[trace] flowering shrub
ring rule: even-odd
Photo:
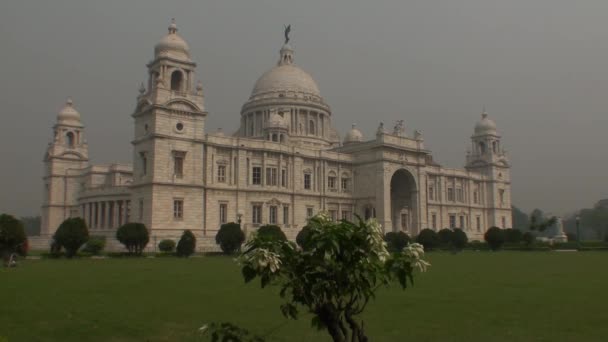
[[[384,241],[381,226],[374,220],[354,223],[346,221],[333,222],[324,212],[310,219],[308,226],[306,249],[299,248],[292,242],[283,240],[267,239],[256,234],[245,246],[244,251],[238,259],[245,281],[249,282],[259,277],[263,288],[271,283],[280,286],[280,296],[286,300],[280,308],[285,317],[297,318],[299,309],[303,307],[313,315],[312,324],[319,329],[325,329],[335,341],[367,341],[362,321],[356,317],[364,311],[367,304],[375,295],[376,290],[381,286],[396,281],[404,288],[412,283],[414,271],[425,271],[429,264],[423,260],[424,249],[421,244],[408,244],[401,252],[390,254]]]

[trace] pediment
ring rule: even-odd
[[[200,112],[200,110],[197,105],[196,105],[190,101],[189,101],[182,99],[176,99],[168,102],[165,106],[171,109],[182,111],[195,112]]]

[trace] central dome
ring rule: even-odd
[[[291,47],[285,44],[280,51],[281,55],[278,65],[263,74],[256,82],[252,92],[251,97],[255,97],[266,93],[279,92],[297,92],[311,95],[320,96],[320,92],[317,84],[309,74],[297,66],[293,64],[293,51]]]

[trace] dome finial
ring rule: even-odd
[[[175,18],[172,18],[171,21],[171,23],[168,28],[170,34],[175,34],[177,31],[178,30],[176,25]]]
[[[485,103],[482,107],[482,118],[486,118],[488,115],[488,114],[486,110]]]
[[[66,101],[66,105],[72,107],[73,105],[73,101],[71,97],[67,97]]]

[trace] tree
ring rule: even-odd
[[[316,328],[326,330],[334,341],[368,341],[363,322],[356,317],[362,313],[379,288],[396,280],[404,289],[413,281],[414,269],[424,270],[429,264],[420,259],[424,252],[423,247],[418,244],[409,245],[400,253],[390,254],[386,249],[380,225],[375,220],[365,222],[359,219],[358,223],[345,221],[334,222],[325,214],[320,214],[309,220],[311,249],[307,250],[298,249],[293,242],[275,239],[267,239],[262,236],[257,235],[245,245],[245,251],[239,259],[245,281],[249,282],[259,277],[263,288],[271,284],[279,285],[280,295],[286,302],[280,307],[284,316],[296,319],[300,308],[304,308],[313,315],[312,323]]]
[[[452,238],[453,232],[450,228],[445,228],[440,230],[437,234],[439,241],[444,248],[449,247],[452,241],[453,237]]]
[[[308,226],[304,226],[298,233],[296,237],[296,242],[299,247],[305,250],[309,249],[310,233],[311,228]]]
[[[106,244],[106,240],[105,236],[91,236],[87,242],[83,250],[84,251],[88,253],[90,253],[94,255],[99,255],[103,249],[104,249]]]
[[[512,206],[512,228],[520,230],[520,231],[527,230],[529,226],[529,219],[528,215],[517,207],[516,206]]]
[[[503,230],[497,227],[492,227],[488,229],[484,235],[484,239],[492,250],[499,250],[505,242],[505,238]]]
[[[127,223],[122,226],[117,230],[116,235],[117,240],[123,244],[131,255],[141,255],[144,249],[149,241],[149,233],[147,228],[143,223],[139,223],[131,222],[132,223]]]
[[[173,252],[176,246],[176,242],[170,239],[164,239],[159,242],[158,247],[160,251],[165,253],[169,253]]]
[[[544,232],[548,228],[556,224],[557,218],[553,217],[546,219],[543,213],[539,209],[535,209],[531,215],[529,225],[529,230],[532,231]]]
[[[67,258],[71,258],[76,255],[77,251],[88,241],[89,237],[88,229],[85,221],[79,217],[75,217],[73,218],[69,218],[63,221],[58,228],[53,237],[54,241],[59,245],[65,249]]]
[[[2,214],[0,217],[0,253],[4,261],[5,267],[12,253],[17,253],[21,245],[27,242],[27,240],[23,224],[13,216],[6,214]]]
[[[513,244],[520,243],[522,240],[522,232],[518,229],[509,228],[504,230],[505,240],[506,242],[511,243],[515,243]]]
[[[27,236],[35,236],[40,234],[40,230],[41,218],[40,216],[34,216],[30,217],[21,217],[21,219],[20,219],[23,223],[25,230]]]
[[[245,234],[242,230],[240,224],[232,222],[232,223],[222,224],[216,235],[215,240],[225,254],[232,254],[240,249],[241,245],[245,240]]]
[[[410,237],[406,233],[402,231],[396,232],[389,232],[385,234],[384,239],[386,241],[389,252],[396,253],[400,252],[404,248],[408,245],[410,241]]]
[[[184,230],[183,234],[178,242],[176,250],[176,254],[181,257],[188,257],[195,252],[196,242],[196,238],[193,233],[189,230]]]
[[[533,245],[535,241],[535,237],[534,233],[530,232],[524,232],[522,236],[522,240],[527,247],[528,245],[528,247]]]
[[[416,239],[417,242],[423,245],[426,250],[431,250],[435,248],[439,245],[440,240],[439,242],[438,234],[433,230],[426,228],[428,229],[425,229],[421,230]]]
[[[451,236],[452,238],[451,243],[454,249],[458,250],[459,251],[465,248],[468,242],[468,238],[465,232],[461,229],[455,229],[452,234]]]
[[[287,239],[286,235],[284,233],[279,226],[273,225],[263,225],[257,230],[257,234],[260,238],[286,241]]]

